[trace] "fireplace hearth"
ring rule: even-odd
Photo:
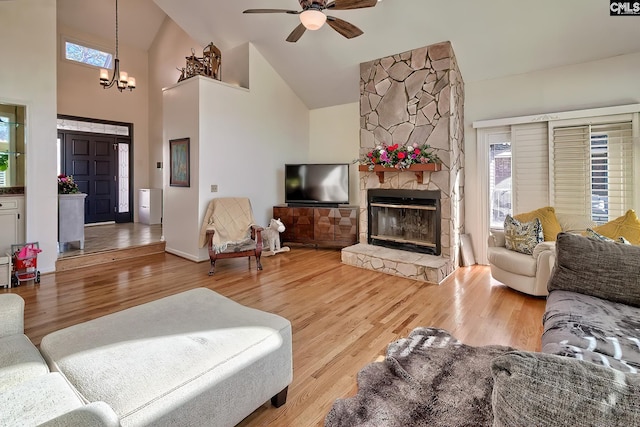
[[[371,189],[367,191],[368,199],[368,229],[367,240],[369,244],[390,248],[434,255],[441,255],[440,232],[441,213],[440,204],[440,191],[430,191],[391,189]]]

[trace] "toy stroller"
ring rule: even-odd
[[[11,245],[12,267],[11,286],[17,286],[22,282],[32,280],[36,283],[40,283],[40,272],[37,268],[37,255],[41,252],[38,241],[29,243]]]

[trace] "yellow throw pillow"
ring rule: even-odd
[[[619,237],[623,237],[629,241],[632,245],[640,245],[640,222],[634,210],[630,209],[622,216],[605,224],[593,228],[594,231],[612,239],[618,239]]]
[[[557,234],[563,231],[557,219],[555,213],[555,209],[552,207],[544,207],[533,211],[516,215],[513,217],[521,222],[531,222],[535,217],[539,219],[542,225],[544,237],[544,241],[555,241]]]

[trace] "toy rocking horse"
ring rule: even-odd
[[[285,231],[285,227],[283,223],[278,219],[271,219],[269,226],[265,228],[262,232],[263,240],[263,246],[266,248],[268,245],[269,250],[263,251],[262,256],[271,256],[281,252],[286,252],[290,250],[290,248],[285,246],[281,248],[279,234]]]

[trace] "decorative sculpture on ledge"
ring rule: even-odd
[[[212,78],[217,80],[221,80],[221,51],[212,43],[211,43],[203,49],[203,57],[196,57],[194,49],[192,49],[192,55],[186,58],[186,67],[177,70],[182,72],[177,82],[180,82],[194,76],[200,75]]]

